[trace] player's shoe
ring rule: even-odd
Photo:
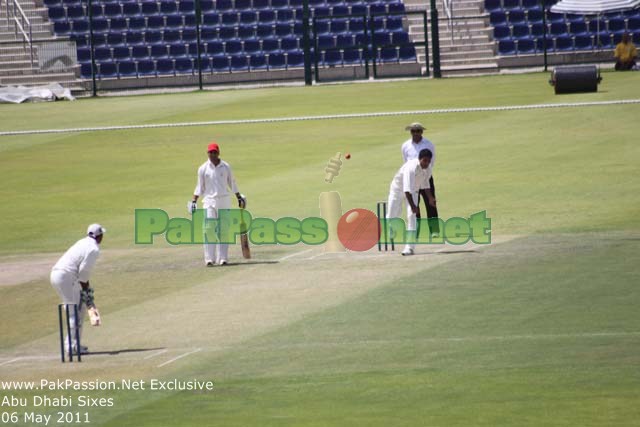
[[[215,263],[214,265],[214,262],[209,260],[210,261],[206,261],[206,266],[209,267],[214,267]]]
[[[409,256],[414,255],[414,250],[411,248],[405,248],[402,252],[402,256]]]
[[[223,266],[228,264],[227,260],[220,260],[219,265]]]
[[[80,349],[80,353],[81,355],[85,355],[89,353],[89,350],[87,346],[82,346],[81,344]],[[77,347],[75,345],[72,349],[73,351],[73,355],[77,355],[78,353]],[[70,356],[68,351],[66,352],[67,356]]]

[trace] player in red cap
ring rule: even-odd
[[[218,209],[231,209],[232,205],[231,198],[233,192],[237,198],[239,207],[244,208],[246,204],[244,196],[240,194],[230,165],[220,158],[220,149],[218,143],[212,142],[208,145],[208,160],[198,168],[197,181],[192,200],[187,207],[192,214],[197,208],[197,199],[202,198],[202,206],[207,212],[207,218],[218,218]],[[206,266],[223,265],[227,264],[228,254],[228,244],[210,244],[204,243],[204,257]]]

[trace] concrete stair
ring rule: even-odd
[[[495,57],[495,44],[492,38],[488,14],[484,12],[483,0],[459,0],[452,3],[452,20],[448,22],[443,2],[439,0],[436,3],[440,20],[438,24],[439,33],[441,68],[443,76],[458,74],[495,73],[499,72],[498,64]],[[410,36],[413,41],[424,41],[424,26],[422,17],[418,15],[408,15],[408,27]],[[429,10],[430,4],[424,0],[405,0],[406,10]],[[433,71],[432,53],[431,26],[429,23],[428,27],[429,55],[429,69]],[[426,66],[425,51],[423,47],[417,47],[418,61]]]
[[[20,6],[31,24],[31,35],[33,42],[33,64],[30,50],[21,33],[16,33],[13,19],[7,17],[6,0],[3,0],[0,9],[0,85],[18,85],[27,86],[44,85],[50,83],[58,83],[65,87],[69,87],[75,92],[84,92],[84,85],[76,76],[74,69],[50,72],[41,70],[38,60],[38,54],[39,46],[48,42],[65,39],[57,38],[53,35],[52,26],[47,17],[47,9],[41,4],[36,3],[36,0],[19,0]]]

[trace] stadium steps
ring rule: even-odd
[[[69,88],[74,92],[84,92],[85,88],[81,80],[77,78],[74,71],[60,72],[62,71],[44,72],[39,69],[38,54],[38,44],[58,39],[53,35],[51,25],[46,16],[46,7],[34,0],[20,0],[20,4],[25,14],[32,24],[32,38],[34,42],[34,67],[31,66],[31,55],[29,49],[25,48],[21,34],[16,36],[12,19],[7,19],[6,7],[0,8],[0,85],[19,85],[26,86],[45,85],[51,83],[58,83]]]
[[[454,19],[450,23],[446,20],[442,20],[438,23],[439,33],[441,68],[443,75],[464,74],[471,74],[478,73],[482,74],[497,73],[499,69],[495,56],[495,44],[491,37],[491,29],[488,24],[488,14],[484,12],[484,0],[461,0],[452,3],[452,15]],[[413,41],[424,41],[423,18],[417,15],[408,15],[409,34]],[[428,1],[422,0],[405,0],[407,10],[429,10],[430,6]],[[418,61],[425,66],[426,62],[424,47],[417,47]],[[429,24],[428,29],[429,47],[429,63],[431,71],[433,65],[431,47],[431,29]],[[437,4],[440,19],[447,17],[444,4],[441,0]]]

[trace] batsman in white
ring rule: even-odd
[[[231,209],[231,193],[235,194],[240,208],[245,208],[246,202],[244,196],[240,194],[230,165],[220,158],[220,149],[217,143],[213,142],[208,145],[207,150],[209,159],[199,167],[197,174],[197,182],[192,200],[188,204],[188,212],[193,213],[197,208],[197,200],[202,197],[202,204],[207,213],[207,218],[218,218],[218,209]],[[216,244],[204,243],[204,258],[206,266],[211,267],[215,265],[226,265],[228,261],[228,244]]]
[[[99,246],[106,231],[100,224],[91,224],[88,228],[86,237],[77,241],[74,245],[69,248],[53,267],[50,276],[50,282],[62,300],[62,304],[76,304],[78,308],[79,318],[75,319],[75,314],[70,310],[70,321],[72,337],[65,337],[65,348],[69,349],[69,339],[71,339],[72,348],[75,355],[80,351],[82,355],[89,350],[85,345],[79,349],[76,340],[76,327],[81,337],[83,319],[88,312],[92,326],[100,326],[101,322],[99,311],[95,305],[93,288],[90,287],[89,278],[100,252]]]
[[[431,150],[424,149],[419,152],[418,158],[409,160],[401,167],[395,175],[391,183],[388,198],[388,204],[387,219],[396,218],[401,217],[403,200],[407,202],[407,231],[416,233],[416,215],[418,212],[418,200],[420,193],[430,205],[435,207],[436,202],[434,197],[429,191],[429,179],[431,175],[431,169],[430,164],[432,157]],[[415,244],[406,243],[402,256],[413,255],[414,253]]]

